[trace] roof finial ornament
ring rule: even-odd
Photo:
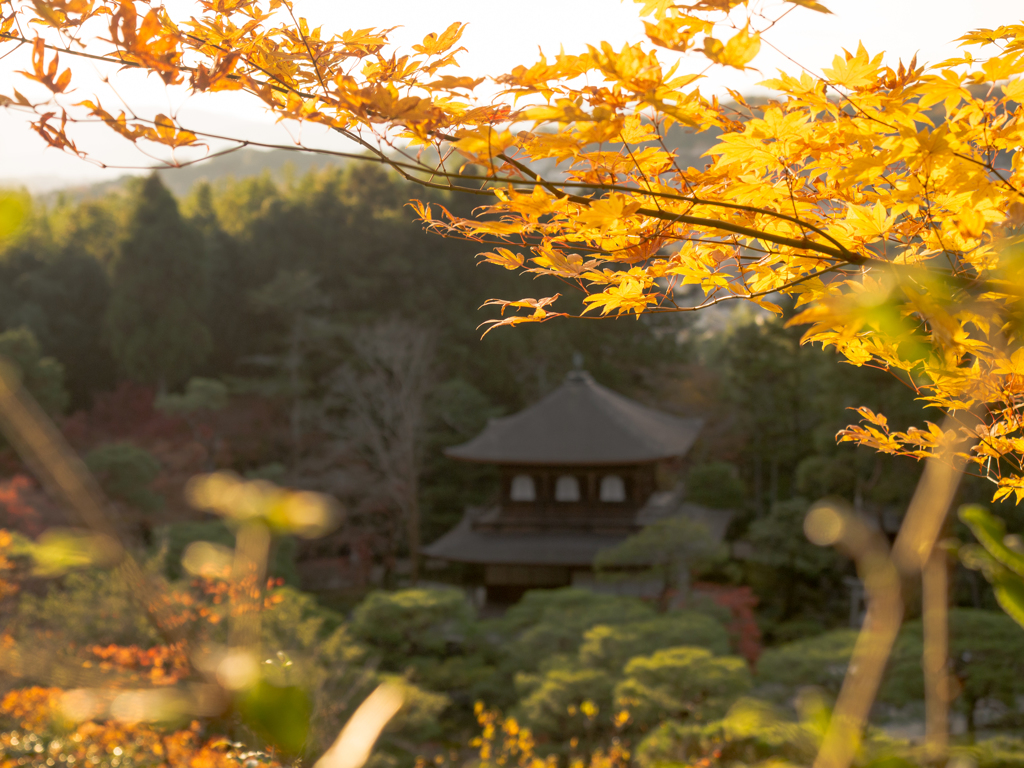
[[[566,382],[579,383],[586,383],[590,378],[588,374],[583,367],[584,359],[582,353],[578,351],[574,351],[572,357],[573,367],[568,373],[566,377]]]

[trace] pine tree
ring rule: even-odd
[[[107,309],[106,324],[108,344],[119,365],[128,376],[141,382],[157,384],[163,390],[184,380],[207,356],[211,348],[210,333],[202,321],[207,294],[207,281],[204,269],[202,237],[181,217],[176,200],[154,173],[138,187],[136,204],[129,217],[124,237],[111,264],[111,299]]]

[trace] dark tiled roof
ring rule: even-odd
[[[475,530],[468,514],[458,525],[439,539],[421,550],[426,556],[455,562],[499,565],[548,565],[590,567],[598,551],[618,544],[626,538],[627,533],[608,534],[586,531],[550,531],[521,532]]]
[[[523,532],[490,529],[480,530],[473,524],[478,521],[494,522],[500,515],[500,510],[493,508],[469,508],[458,525],[431,544],[420,549],[426,556],[454,562],[500,565],[553,565],[573,567],[589,567],[600,550],[617,545],[628,536],[628,532],[613,533],[581,529],[575,530],[558,529]],[[656,493],[635,517],[636,528],[670,517],[681,516],[706,525],[713,540],[721,543],[733,512],[729,510],[718,510],[680,501],[680,493]]]
[[[702,419],[684,419],[646,407],[599,384],[585,371],[573,371],[562,385],[537,403],[514,415],[491,420],[481,434],[466,443],[447,449],[445,455],[462,460],[500,464],[601,465],[645,463],[684,455],[695,441],[703,423]]]

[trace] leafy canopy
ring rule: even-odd
[[[46,412],[52,414],[60,413],[67,406],[68,396],[64,386],[64,369],[60,362],[53,358],[43,355],[36,337],[29,329],[22,327],[0,333],[0,357],[16,367],[16,373],[22,384],[32,395]]]
[[[74,92],[77,66],[137,67],[193,92],[242,91],[282,118],[326,125],[417,183],[485,196],[487,203],[470,218],[435,204],[417,205],[429,229],[480,242],[483,260],[513,270],[553,276],[583,294],[584,314],[628,315],[687,310],[740,299],[779,313],[776,295],[790,295],[799,311],[793,322],[810,325],[804,340],[834,346],[850,363],[890,369],[931,406],[956,413],[977,472],[997,483],[996,497],[1024,498],[1024,435],[1018,407],[1024,370],[1020,302],[1024,167],[1020,113],[1024,89],[1024,24],[972,31],[960,38],[964,54],[929,66],[888,62],[862,47],[841,53],[821,75],[781,73],[763,83],[774,92],[767,104],[749,104],[737,93],[729,105],[699,89],[705,66],[749,67],[781,13],[828,12],[820,3],[791,0],[778,6],[740,0],[710,0],[684,5],[658,0],[641,0],[647,39],[616,49],[604,42],[577,54],[560,53],[491,77],[486,97],[473,94],[485,81],[456,69],[463,24],[456,22],[405,52],[393,49],[384,28],[330,33],[297,16],[289,0],[199,1],[188,18],[137,0],[4,0],[0,47],[33,45],[28,77],[45,97],[38,102],[11,88],[0,103],[28,114],[36,131],[54,147],[81,155],[76,123],[96,120],[143,147],[195,148],[205,137],[169,115],[147,117]],[[841,439],[916,458],[931,455],[948,436],[932,423],[898,431],[881,415],[862,408],[863,424],[843,431]],[[507,314],[496,325],[543,321],[563,315],[556,296],[492,303]],[[703,167],[684,167],[665,139],[676,125],[716,139]],[[681,288],[698,286],[699,303],[686,303]],[[177,374],[185,359],[145,375]]]
[[[660,650],[649,656],[640,656],[631,660],[624,669],[625,679],[616,686],[615,695],[620,702],[628,707],[637,721],[652,727],[664,720],[667,714],[673,719],[692,718],[703,719],[716,714],[723,715],[729,704],[751,688],[751,676],[746,662],[739,657],[715,656],[705,648],[680,646]]]
[[[729,636],[724,626],[709,615],[695,611],[675,611],[646,621],[638,621],[615,625],[600,624],[590,628],[584,635],[578,654],[580,662],[587,667],[601,667],[613,672],[619,672],[631,658],[653,653],[659,649],[676,646],[696,646],[708,649],[716,655],[726,655],[729,651]]]
[[[600,550],[594,558],[594,568],[604,578],[631,578],[643,581],[656,581],[660,586],[659,607],[662,611],[668,608],[672,593],[681,592],[684,597],[688,596],[691,572],[707,567],[724,558],[726,548],[712,537],[706,525],[683,516],[676,516],[651,523],[613,547]]]
[[[183,220],[173,197],[155,174],[140,183],[136,205],[131,213],[125,235],[110,265],[111,298],[105,315],[110,348],[115,358],[130,378],[160,385],[161,390],[182,380],[208,355],[211,337],[201,318],[206,296],[202,265],[199,260],[202,243],[197,232]]]
[[[148,451],[126,442],[104,444],[89,452],[84,459],[85,464],[97,479],[107,495],[143,512],[154,512],[161,507],[163,500],[151,487],[161,471],[160,462]]]

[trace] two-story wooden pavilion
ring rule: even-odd
[[[562,385],[534,405],[514,415],[491,420],[482,433],[468,442],[445,451],[454,459],[498,465],[501,481],[499,502],[493,506],[469,508],[458,526],[422,550],[427,557],[482,566],[488,601],[507,602],[517,599],[528,588],[564,586],[592,581],[592,562],[598,551],[618,543],[647,524],[671,515],[688,514],[704,521],[720,539],[729,515],[708,515],[709,510],[682,503],[679,491],[656,492],[656,470],[659,463],[682,459],[694,443],[703,424],[701,419],[684,419],[646,407],[599,384],[585,371],[572,371]]]

